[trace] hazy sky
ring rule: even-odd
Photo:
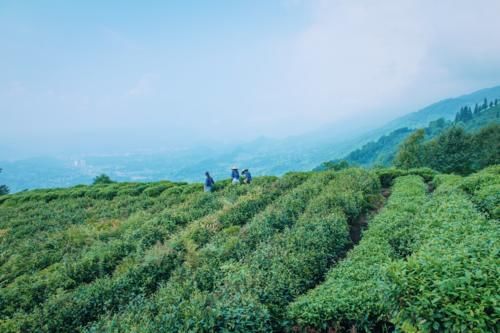
[[[92,144],[153,148],[157,145],[172,146],[215,141],[247,140],[260,136],[281,137],[306,132],[329,123],[344,123],[348,126],[359,123],[376,124],[415,110],[437,100],[500,84],[500,0],[393,0],[307,1],[303,0],[219,1],[104,1],[0,0],[0,86],[1,146],[14,152],[47,153],[64,149],[91,149]]]

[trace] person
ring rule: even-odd
[[[242,172],[243,177],[244,175],[244,183],[249,184],[251,183],[252,179],[252,178],[251,174],[248,169],[244,169]]]
[[[208,171],[206,172],[205,173],[206,178],[205,180],[204,187],[204,191],[207,192],[212,192],[214,187],[215,183],[213,179],[210,175]]]
[[[240,177],[239,172],[237,167],[233,166],[232,169],[231,176],[232,180],[232,184],[234,185],[239,184],[239,179]]]

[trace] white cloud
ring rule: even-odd
[[[311,24],[296,37],[288,53],[289,70],[284,85],[288,85],[293,104],[297,107],[307,108],[310,117],[330,121],[369,112],[373,116],[391,117],[390,109],[399,114],[406,113],[410,105],[416,105],[494,84],[495,75],[500,73],[500,21],[495,17],[500,11],[500,1],[491,0],[469,1],[383,0],[379,1],[365,0],[339,0],[335,1],[314,1],[312,7],[314,16]]]

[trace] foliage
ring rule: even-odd
[[[93,180],[93,185],[102,184],[109,184],[113,183],[113,182],[109,176],[105,174],[100,174],[102,175],[96,176]]]
[[[434,326],[443,331],[474,330],[473,322],[481,329],[491,331],[498,297],[493,291],[499,287],[494,280],[498,245],[494,219],[498,218],[500,168],[494,165],[468,177],[440,175],[428,168],[409,169],[379,168],[371,171],[355,168],[304,173],[290,173],[282,177],[256,177],[252,185],[230,186],[228,181],[219,182],[215,193],[203,193],[202,185],[170,182],[102,184],[61,189],[37,190],[3,196],[0,205],[0,332],[191,332],[195,331],[252,332],[338,328],[349,329],[354,325],[358,331],[396,328],[401,331],[426,330]],[[387,204],[371,221],[359,244],[353,247],[350,232],[362,216],[379,208],[381,185],[392,192]],[[437,282],[461,287],[457,298],[447,289],[434,290]],[[423,296],[413,291],[422,280]],[[428,194],[429,182],[434,178],[434,194]],[[427,304],[439,296],[435,309]],[[477,298],[478,293],[491,296]],[[452,307],[446,301],[453,298]]]
[[[386,135],[381,136],[377,141],[368,142],[360,148],[348,154],[344,159],[352,164],[366,166],[376,165],[389,166],[397,151],[397,145],[412,133],[411,129],[405,127],[405,128],[398,129]]]
[[[497,304],[500,300],[498,293],[500,287],[498,261],[500,236],[496,221],[486,219],[478,213],[462,193],[454,191],[443,191],[436,195],[433,201],[425,208],[426,214],[434,216],[433,228],[429,228],[422,246],[406,261],[397,261],[390,267],[388,275],[391,288],[389,296],[394,308],[392,322],[403,330],[409,332],[425,331],[430,332],[493,332],[499,327],[496,319],[500,314]]]
[[[483,128],[472,137],[471,142],[472,151],[470,152],[471,156],[470,168],[475,171],[480,170],[488,166],[498,164],[500,163],[500,126],[492,124]]]
[[[0,185],[0,196],[8,194],[10,191],[8,187],[9,186],[4,185]]]
[[[470,165],[471,161],[471,157],[469,154],[472,148],[470,135],[466,134],[465,130],[460,127],[451,127],[436,138],[425,145],[426,154],[425,159],[427,165],[436,170],[448,173],[469,174],[471,171]]]
[[[7,185],[0,185],[0,196],[8,194],[10,190],[9,189]],[[0,172],[1,174],[2,170],[0,167]]]
[[[336,174],[331,172],[314,174],[309,179],[257,216],[241,229],[235,229],[219,235],[196,254],[197,261],[181,268],[158,293],[155,297],[138,308],[132,306],[120,315],[108,318],[95,325],[90,331],[112,331],[113,327],[128,332],[140,319],[143,332],[172,331],[223,331],[258,332],[280,327],[283,308],[290,300],[316,284],[333,260],[344,252],[348,241],[347,216],[356,216],[368,207],[368,195],[378,192],[379,186],[376,177],[364,171],[351,169]],[[220,310],[206,312],[207,307]],[[152,309],[144,314],[143,308]],[[256,318],[263,318],[256,323]]]
[[[398,151],[394,160],[394,165],[398,168],[406,169],[422,167],[425,163],[424,158],[425,157],[423,144],[425,132],[423,129],[420,129],[411,134],[400,146]]]
[[[500,167],[496,165],[484,169],[476,174],[471,175],[464,179],[456,176],[442,175],[436,178],[435,183],[442,188],[447,188],[451,190],[461,190],[470,195],[470,198],[477,208],[485,213],[491,218],[496,219],[500,219]]]
[[[437,172],[429,168],[400,169],[392,167],[390,168],[375,168],[374,171],[377,175],[379,177],[382,187],[387,188],[393,185],[394,180],[399,177],[410,175],[416,175],[422,177],[425,182],[429,183],[434,179],[437,174]]]
[[[439,176],[435,181],[437,188],[430,198],[426,198],[424,186],[420,185],[419,195],[411,194],[404,199],[404,193],[412,188],[417,191],[419,184],[410,185],[411,175],[397,179],[389,203],[380,214],[375,217],[359,245],[350,252],[346,260],[334,267],[323,284],[298,299],[289,306],[288,315],[291,321],[289,327],[296,330],[314,328],[325,329],[329,328],[346,330],[354,327],[357,331],[390,330],[409,332],[435,332],[496,331],[499,297],[497,291],[500,286],[498,279],[498,230],[497,221],[487,219],[477,211],[473,193],[471,198],[460,189],[473,188],[478,194],[493,178],[499,183],[498,166],[464,179],[457,176]]]
[[[330,271],[324,283],[304,296],[300,297],[289,307],[288,316],[291,321],[289,325],[303,328],[312,327],[326,330],[328,327],[349,329],[353,324],[368,331],[372,329],[378,321],[387,321],[388,305],[382,300],[387,288],[383,281],[385,267],[390,263],[391,259],[399,256],[404,247],[408,246],[407,241],[402,241],[405,237],[405,232],[399,232],[390,238],[394,231],[410,231],[417,211],[426,201],[426,189],[420,177],[416,176],[405,176],[397,179],[392,194],[388,203],[381,213],[371,222],[370,227],[364,234],[360,244],[349,253],[346,259]],[[391,240],[398,240],[397,245]],[[411,250],[404,248],[404,253]]]
[[[426,166],[438,171],[448,173],[457,173],[463,175],[470,174],[471,172],[480,170],[488,166],[500,163],[500,125],[495,124],[484,127],[476,133],[468,134],[461,126],[453,126],[444,131],[431,141],[425,142],[422,129],[413,134],[402,144],[394,162],[395,166],[403,169]]]
[[[398,167],[412,168],[431,165],[424,159],[426,156],[424,143],[439,136],[442,132],[454,126],[462,127],[468,133],[475,133],[484,127],[491,126],[488,139],[482,138],[472,144],[472,153],[476,154],[470,161],[481,161],[482,154],[475,151],[474,147],[480,146],[479,151],[489,151],[490,161],[485,164],[484,160],[470,170],[478,171],[486,165],[490,165],[499,162],[490,162],[498,154],[498,129],[494,126],[500,124],[500,105],[494,103],[490,106],[478,106],[476,111],[469,114],[470,106],[462,106],[454,121],[450,121],[443,118],[430,121],[427,126],[417,130],[407,127],[402,127],[382,136],[377,140],[366,143],[360,148],[353,151],[341,159],[324,163],[315,169],[323,170],[330,164],[334,165],[341,161],[345,161],[352,165],[358,165],[368,167],[372,166],[387,167],[393,164]]]
[[[332,170],[339,171],[345,169],[349,167],[349,163],[345,160],[341,160],[339,161],[328,161],[323,163],[318,167],[313,170],[315,171],[319,171]]]
[[[473,117],[472,108],[469,106],[465,106],[460,109],[460,111],[456,114],[455,121],[456,122],[465,122],[470,121]],[[476,114],[482,110],[477,107],[477,105],[476,103],[475,114]]]

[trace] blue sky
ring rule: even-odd
[[[112,150],[117,147],[124,149],[188,146],[193,144],[251,140],[261,136],[282,137],[306,132],[331,123],[352,126],[379,124],[442,98],[453,96],[500,83],[500,25],[497,18],[500,2],[492,0],[466,1],[369,1],[276,0],[260,1],[22,1],[0,0],[0,114],[5,128],[0,136],[3,145],[15,151],[37,154],[71,150],[91,150],[100,143]]]

